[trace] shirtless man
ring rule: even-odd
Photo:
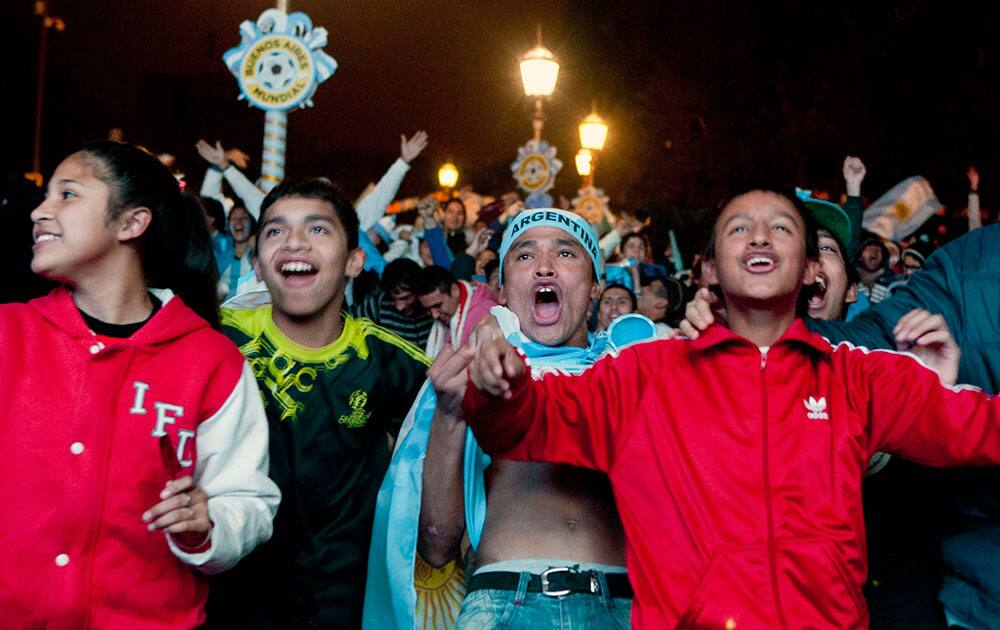
[[[489,627],[505,622],[521,627],[628,628],[632,592],[625,575],[624,536],[606,475],[564,465],[494,460],[486,471],[488,498],[484,528],[469,571],[468,590],[458,621],[458,628]],[[598,295],[600,271],[596,236],[586,222],[571,213],[549,210],[522,212],[506,231],[500,250],[501,272],[500,301],[519,319],[521,332],[529,342],[549,348],[563,347],[580,357],[591,344],[585,321],[593,299]],[[462,479],[463,456],[467,430],[459,409],[471,347],[446,356],[428,374],[438,393],[438,406],[431,429],[423,473],[424,488],[418,542],[419,553],[431,566],[441,566],[457,557],[465,528]],[[532,365],[536,367],[548,365],[541,356]]]

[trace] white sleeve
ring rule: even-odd
[[[211,166],[206,171],[199,194],[203,197],[210,198],[223,202],[224,197],[222,187],[222,174],[220,170]]]
[[[622,237],[621,233],[616,229],[612,228],[610,232],[600,239],[599,246],[606,260],[610,259],[613,252],[620,244]]]
[[[230,164],[222,173],[228,183],[244,203],[247,210],[253,216],[255,220],[259,220],[261,206],[265,196],[263,192],[252,182],[235,166]]]
[[[386,209],[394,198],[404,178],[410,167],[402,158],[398,158],[386,172],[380,180],[373,191],[358,202],[356,209],[361,230],[366,231],[373,227],[378,220],[385,214]]]
[[[280,499],[279,489],[268,476],[268,425],[256,380],[249,366],[245,361],[242,374],[232,393],[216,414],[199,425],[196,439],[197,457],[195,482],[208,496],[209,517],[213,523],[209,548],[203,552],[187,553],[176,546],[170,536],[166,537],[171,550],[180,560],[206,574],[215,574],[229,569],[258,545],[269,539],[272,533],[273,521]]]
[[[222,173],[218,168],[210,167],[206,171],[199,194],[202,197],[214,199],[222,203],[226,219],[232,207],[233,201],[224,195],[222,185]]]

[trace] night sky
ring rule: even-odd
[[[737,182],[764,180],[842,192],[841,164],[845,154],[861,155],[869,169],[863,191],[872,199],[906,175],[925,174],[946,205],[964,205],[966,165],[973,162],[982,170],[984,205],[995,208],[1000,178],[1000,38],[997,3],[965,4],[911,0],[892,2],[666,2],[420,2],[291,0],[291,10],[304,12],[331,33],[325,51],[338,60],[339,70],[315,93],[315,108],[290,113],[288,175],[329,175],[350,197],[383,172],[398,151],[399,134],[425,128],[432,144],[404,184],[403,194],[419,194],[436,186],[435,169],[449,157],[460,167],[461,181],[491,195],[513,188],[508,169],[518,146],[531,137],[530,110],[517,74],[517,57],[533,45],[536,23],[562,65],[556,93],[547,105],[544,137],[555,143],[565,164],[555,190],[572,198],[579,183],[571,158],[578,148],[576,126],[594,101],[611,128],[596,178],[615,208],[651,209],[664,220],[712,205]],[[239,43],[238,25],[274,4],[261,1],[86,2],[50,0],[50,12],[66,20],[66,32],[50,32],[42,168],[48,172],[74,146],[120,125],[130,141],[178,155],[180,168],[197,184],[203,167],[192,146],[202,136],[247,150],[258,169],[263,113],[239,102],[236,82],[221,61],[222,52]],[[28,0],[6,1],[2,28],[7,46],[5,172],[30,170],[38,28]]]

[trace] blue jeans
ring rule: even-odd
[[[532,574],[522,571],[516,592],[512,590],[487,589],[479,590],[466,594],[456,625],[456,630],[484,630],[498,628],[549,628],[565,630],[625,630],[630,628],[631,598],[613,598],[608,595],[608,587],[603,573],[596,573],[601,587],[599,594],[573,593],[559,597],[527,592],[527,586]]]

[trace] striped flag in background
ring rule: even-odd
[[[862,224],[865,229],[883,238],[895,241],[901,241],[914,232],[930,217],[943,207],[926,179],[920,176],[913,176],[902,181],[870,205],[864,212]]]

